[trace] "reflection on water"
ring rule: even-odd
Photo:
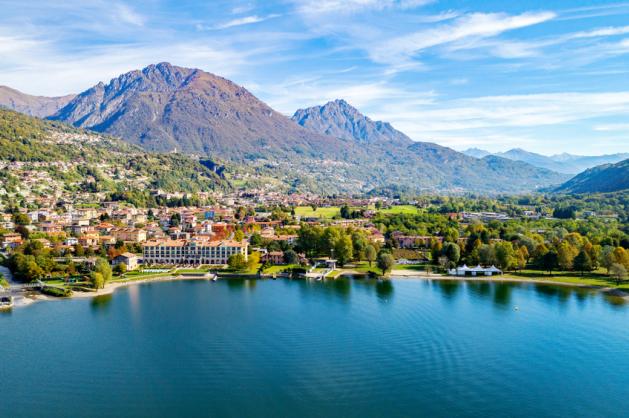
[[[494,283],[494,293],[493,300],[496,306],[501,307],[508,307],[511,303],[511,299],[512,291],[514,284],[506,283]]]
[[[376,284],[376,293],[380,301],[389,302],[392,298],[394,290],[394,286],[391,280],[379,280]]]
[[[113,294],[104,294],[106,295],[101,295],[93,297],[90,304],[92,308],[92,311],[107,311],[113,299]]]
[[[614,294],[605,293],[600,297],[598,290],[590,288],[537,283],[525,283],[501,281],[455,280],[429,280],[421,279],[424,287],[432,288],[447,301],[453,302],[461,296],[466,295],[475,299],[489,301],[496,307],[502,310],[510,309],[516,305],[513,299],[513,292],[519,288],[532,288],[537,296],[543,300],[550,301],[560,307],[566,307],[574,300],[579,306],[583,306],[589,300],[593,298],[604,301],[613,306],[623,306],[628,303],[626,299]],[[416,279],[412,278],[396,280],[381,280],[372,278],[344,276],[335,279],[315,280],[285,280],[286,285],[298,286],[305,295],[320,293],[324,295],[333,295],[344,300],[350,300],[352,293],[352,288],[375,295],[379,301],[385,303],[391,301],[395,291],[396,283]],[[260,279],[231,278],[224,280],[231,291],[254,290]],[[95,307],[106,306],[112,296],[103,297],[103,301],[94,302]]]
[[[440,291],[445,300],[454,301],[459,293],[459,290],[462,288],[463,282],[459,280],[434,280],[433,283],[435,288]]]

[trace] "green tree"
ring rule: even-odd
[[[375,248],[373,245],[369,244],[365,247],[365,255],[366,259],[369,263],[370,268],[371,267],[373,262],[375,261],[377,257],[377,253]]]
[[[298,255],[295,251],[291,249],[284,252],[284,261],[286,264],[293,265],[299,264],[300,260]]]
[[[110,281],[112,278],[112,271],[111,267],[109,263],[106,259],[102,258],[98,258],[96,261],[94,271],[101,274],[105,283]]]
[[[239,229],[234,232],[234,240],[240,242],[244,239],[244,232],[241,230]]]
[[[443,247],[442,254],[446,256],[450,264],[457,265],[460,259],[461,252],[458,244],[451,242],[447,242]]]
[[[557,253],[553,249],[542,256],[541,261],[541,265],[544,270],[550,272],[548,273],[552,275],[552,271],[556,268],[558,267],[558,257]]]
[[[126,264],[122,263],[118,263],[113,269],[115,273],[119,275],[123,275],[127,270]]]
[[[98,272],[95,271],[91,273],[90,278],[92,285],[95,289],[100,289],[104,288],[105,282],[105,280],[102,274]]]
[[[498,242],[495,246],[495,250],[497,265],[500,269],[504,270],[508,270],[512,268],[517,265],[517,260],[513,246],[511,242],[504,241]]]
[[[392,255],[386,252],[381,252],[378,257],[377,262],[378,268],[382,269],[382,274],[385,275],[391,270],[395,263],[395,260]]]
[[[244,255],[239,253],[238,254],[234,254],[229,257],[228,260],[228,265],[231,269],[236,270],[244,270],[247,264],[246,265],[246,260]]]
[[[353,258],[353,246],[352,242],[351,237],[347,235],[343,235],[336,242],[334,246],[335,252],[335,256],[340,266],[344,265]]]
[[[605,267],[609,275],[611,266],[615,263],[614,251],[614,247],[612,246],[604,246],[601,251],[601,263],[600,261],[601,266]]]
[[[584,273],[587,270],[588,272],[592,270],[592,261],[589,255],[585,250],[586,249],[581,249],[580,251],[574,259],[573,262],[574,269],[577,271],[580,271],[582,277]]]

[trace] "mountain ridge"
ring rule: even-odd
[[[254,174],[265,173],[268,177],[278,179],[295,191],[311,190],[321,193],[361,193],[377,188],[402,186],[417,191],[442,191],[461,192],[467,190],[494,192],[528,191],[561,183],[567,178],[556,173],[503,160],[490,159],[480,162],[448,148],[425,142],[415,142],[386,122],[374,122],[341,99],[318,108],[319,121],[312,119],[303,126],[274,110],[243,87],[219,76],[200,70],[174,66],[168,63],[160,63],[123,74],[105,83],[99,83],[81,93],[50,118],[119,137],[150,151],[174,151],[204,156],[220,163],[234,163]],[[500,167],[507,179],[495,170]]]
[[[503,152],[493,153],[477,148],[471,148],[461,151],[465,154],[477,158],[481,158],[488,155],[495,155],[515,161],[523,161],[537,167],[544,168],[561,173],[575,175],[589,169],[603,164],[616,163],[629,157],[629,153],[622,153],[608,154],[596,156],[588,156],[565,153],[548,156],[528,151],[521,148],[514,148]]]
[[[9,87],[0,85],[0,107],[6,108],[12,110],[32,116],[44,118],[53,114],[72,100],[76,96],[72,94],[62,96],[54,97],[38,96],[30,95]]]
[[[578,194],[581,193],[588,193],[611,192],[619,191],[629,189],[629,158],[618,163],[601,165],[587,170],[579,174],[560,186],[553,190],[556,192]]]

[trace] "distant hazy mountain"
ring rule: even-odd
[[[354,193],[389,187],[411,190],[502,192],[527,191],[562,183],[567,176],[500,158],[479,160],[435,144],[413,141],[387,123],[373,121],[342,100],[296,112],[295,121],[275,111],[242,87],[221,77],[196,69],[177,67],[166,62],[121,75],[106,84],[100,83],[80,94],[50,118],[114,135],[152,151],[176,151],[207,156],[213,159],[242,165],[248,169],[265,173],[296,190],[312,190],[322,193]]]
[[[0,106],[12,110],[29,115],[39,117],[46,117],[52,115],[69,102],[76,96],[70,95],[59,97],[52,97],[34,96],[26,94],[14,89],[4,86],[0,86]]]
[[[595,156],[582,156],[569,154],[565,153],[551,156],[547,156],[527,151],[520,148],[511,149],[505,152],[491,154],[487,151],[475,148],[471,148],[462,152],[468,155],[478,158],[484,157],[488,155],[493,155],[509,159],[515,161],[522,161],[534,166],[565,174],[576,174],[588,169],[599,165],[619,162],[629,157],[629,153],[623,153]]]
[[[572,167],[575,173],[577,173],[596,166],[607,164],[613,164],[629,158],[629,153],[622,153],[594,156],[584,156],[564,153],[549,157],[554,160]]]
[[[463,151],[461,152],[469,156],[477,158],[482,158],[492,154],[491,153],[485,150],[484,150],[477,148],[470,148]]]
[[[401,144],[410,145],[413,141],[403,133],[395,129],[388,122],[373,121],[343,100],[337,99],[322,106],[318,106],[297,110],[291,119],[298,124],[314,131],[339,138],[348,139],[369,143],[382,142],[388,143],[393,142]]]
[[[589,169],[571,179],[556,189],[557,192],[578,193],[611,192],[629,189],[629,159],[613,164],[606,164]]]

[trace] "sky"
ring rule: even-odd
[[[80,92],[101,81],[106,82],[122,73],[166,60],[176,65],[199,68],[233,80],[282,113],[291,116],[296,109],[321,104],[341,97],[373,119],[388,121],[415,140],[435,142],[459,150],[476,147],[495,152],[517,147],[545,154],[563,153],[590,154],[629,152],[629,3],[598,0],[472,0],[137,0],[0,0],[0,83],[30,94],[53,96]]]

